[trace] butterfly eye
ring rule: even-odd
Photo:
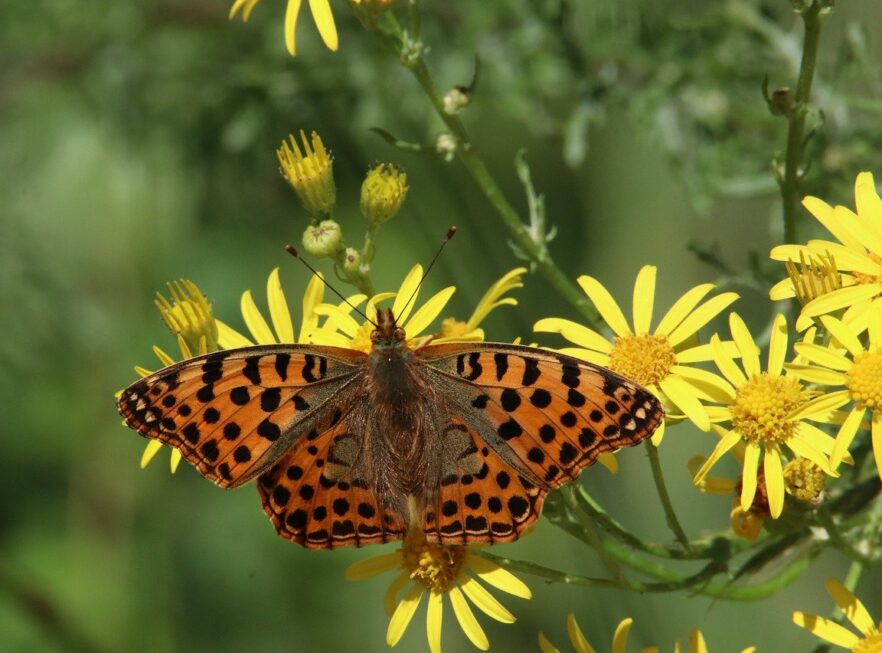
[[[371,332],[371,334],[370,338],[373,343],[377,343],[380,341],[381,337],[379,330],[376,329]]]
[[[403,341],[405,338],[405,332],[401,327],[396,327],[393,332],[393,338],[398,341]]]

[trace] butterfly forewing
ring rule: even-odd
[[[209,354],[175,364],[140,380],[122,392],[118,406],[127,424],[146,437],[159,440],[176,448],[205,476],[222,487],[235,487],[249,480],[271,465],[304,433],[314,427],[336,403],[344,403],[350,386],[362,370],[364,353],[334,348],[299,347],[293,346],[252,347]]]

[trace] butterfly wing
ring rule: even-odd
[[[328,422],[313,430],[298,442],[269,470],[259,477],[258,486],[264,508],[280,536],[310,548],[334,548],[350,545],[358,546],[401,539],[405,531],[405,521],[398,510],[379,502],[377,490],[368,480],[371,476],[366,469],[366,450],[370,420],[366,417],[370,407],[364,402],[355,402],[342,413],[334,413]]]
[[[471,445],[461,435],[460,457],[443,456],[444,473],[436,502],[428,507],[424,516],[425,529],[440,541],[462,543],[512,541],[539,516],[546,492],[576,478],[583,468],[595,462],[601,453],[640,443],[654,432],[665,415],[659,401],[647,389],[609,370],[560,354],[529,347],[491,343],[430,345],[420,350],[430,380],[447,401],[454,416],[451,424],[464,428]],[[500,507],[497,527],[486,517]],[[483,475],[480,479],[471,470],[480,469]]]
[[[118,407],[127,424],[147,438],[156,439],[175,448],[207,478],[223,488],[237,487],[265,471],[299,440],[332,414],[336,405],[345,405],[361,376],[366,356],[356,351],[331,347],[287,345],[250,347],[217,352],[182,361],[139,380],[120,393]]]

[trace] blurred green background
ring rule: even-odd
[[[227,21],[227,0],[1,0],[0,8],[0,360],[3,415],[0,475],[0,651],[243,651],[385,651],[382,597],[390,577],[350,585],[342,577],[347,565],[383,549],[308,552],[275,536],[251,487],[226,494],[185,466],[171,477],[165,452],[144,472],[137,467],[145,441],[119,424],[112,393],[134,380],[133,364],[156,366],[150,346],[175,347],[152,306],[152,294],[171,278],[190,277],[212,298],[217,316],[239,328],[238,297],[249,287],[262,307],[267,273],[278,265],[297,319],[307,272],[284,255],[283,244],[298,240],[307,220],[279,173],[273,150],[289,131],[317,129],[334,153],[342,225],[352,244],[361,243],[358,186],[369,163],[394,160],[407,168],[411,190],[404,211],[382,231],[373,278],[380,289],[393,289],[414,262],[427,262],[450,223],[461,228],[427,286],[459,286],[450,309],[466,317],[488,284],[519,263],[490,207],[456,163],[396,151],[368,130],[376,125],[410,142],[434,143],[441,126],[410,77],[362,31],[343,2],[334,2],[342,46],[336,55],[322,47],[305,7],[295,60],[284,52],[282,0],[263,0],[247,25]],[[430,65],[445,88],[469,82],[475,51],[484,63],[478,94],[463,117],[494,175],[519,209],[527,207],[512,161],[522,146],[559,237],[550,249],[568,275],[591,274],[602,280],[626,307],[640,265],[659,265],[659,309],[696,283],[714,280],[743,294],[737,309],[758,329],[774,309],[764,293],[783,271],[765,260],[781,231],[772,159],[783,147],[786,124],[767,111],[759,89],[766,74],[772,88],[793,84],[800,54],[801,24],[787,1],[514,0],[462,3],[423,0]],[[625,615],[636,617],[631,644],[672,650],[673,640],[700,625],[714,651],[733,651],[754,643],[763,651],[810,650],[817,641],[790,623],[795,608],[829,614],[823,579],[844,576],[845,561],[826,554],[795,584],[764,603],[730,603],[682,594],[650,596],[546,584],[532,577],[533,601],[501,597],[520,620],[512,627],[482,619],[495,651],[534,650],[539,629],[564,649],[566,613],[573,611],[599,651],[607,650],[615,626]],[[841,1],[825,26],[814,98],[824,115],[813,114],[805,191],[851,206],[854,175],[879,167],[882,138],[882,4]],[[620,521],[650,539],[669,538],[642,450],[622,451],[619,477],[592,468],[582,479]],[[682,426],[670,432],[660,453],[688,532],[727,526],[728,499],[697,494],[688,481],[686,459],[712,450],[714,438]],[[529,276],[517,309],[501,309],[485,323],[490,339],[530,338],[531,324],[541,316],[576,316],[538,276]],[[535,534],[498,552],[581,573],[603,573],[585,547],[543,521]],[[878,618],[882,613],[879,572],[865,574],[858,592]],[[447,607],[444,650],[472,650]],[[422,612],[396,650],[419,651],[426,647]],[[803,212],[802,235],[817,228]]]

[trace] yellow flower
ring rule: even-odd
[[[183,359],[216,351],[219,344],[218,327],[212,312],[211,306],[196,284],[188,280],[181,280],[167,284],[170,300],[157,291],[155,304],[163,320],[176,339]],[[159,440],[150,440],[146,446],[142,455],[140,465],[142,469],[146,467],[164,445]],[[156,345],[153,350],[163,367],[174,364],[175,360]],[[177,449],[171,449],[170,465],[171,473],[175,472],[181,460],[181,454]],[[137,365],[134,370],[142,377],[148,376],[152,371]]]
[[[575,616],[571,612],[567,618],[567,631],[574,650],[578,653],[595,653],[595,649],[591,646],[576,622]],[[620,622],[614,634],[611,649],[612,653],[626,653],[627,638],[633,622],[633,618],[626,618]],[[691,632],[688,642],[688,653],[708,653],[708,647],[702,634],[697,628]],[[539,646],[542,653],[561,653],[547,638],[544,634],[539,633]],[[655,646],[641,649],[641,653],[659,653],[659,648]],[[681,653],[681,646],[679,638],[674,644],[674,653]],[[741,653],[755,653],[755,647],[749,647],[742,650]]]
[[[227,349],[263,344],[310,342],[318,344],[334,344],[320,340],[322,331],[318,330],[319,316],[314,310],[323,301],[325,285],[320,276],[313,276],[308,284],[302,300],[302,318],[298,337],[295,341],[292,317],[279,278],[279,269],[275,268],[269,275],[267,285],[267,298],[272,329],[256,306],[250,290],[245,291],[241,298],[241,313],[252,339],[243,335],[222,321],[217,320],[220,346]],[[354,302],[363,301],[363,295],[357,295],[348,299]]]
[[[333,173],[333,158],[326,149],[318,133],[313,130],[309,140],[302,129],[300,133],[301,142],[299,145],[294,136],[289,133],[289,140],[283,142],[276,152],[282,174],[297,194],[303,206],[309,213],[317,218],[326,217],[332,214],[336,204],[336,188]]]
[[[848,619],[860,633],[860,637],[845,627],[829,619],[799,611],[794,612],[792,616],[794,623],[835,646],[850,650],[854,653],[882,653],[882,623],[876,625],[861,601],[843,585],[834,579],[829,579],[825,584],[827,592]]]
[[[732,496],[732,508],[730,512],[730,526],[736,535],[750,541],[758,539],[765,521],[770,515],[768,500],[763,471],[759,470],[757,477],[757,489],[752,503],[746,510],[741,507],[740,497],[742,481],[740,476],[737,480],[707,475],[695,483],[699,490],[708,494]],[[693,456],[688,463],[691,477],[695,477],[698,471],[707,459],[700,456]],[[736,447],[733,452],[739,462],[743,462],[743,447]]]
[[[865,348],[858,339],[860,326],[850,325],[830,316],[821,316],[821,321],[833,338],[835,347],[824,347],[813,344],[796,345],[797,351],[812,364],[808,365],[792,366],[792,373],[814,384],[834,387],[843,386],[841,390],[831,390],[825,397],[830,403],[831,410],[853,402],[853,407],[843,419],[835,413],[829,413],[823,421],[841,424],[832,452],[830,463],[834,470],[846,457],[849,447],[862,425],[865,414],[869,409],[871,416],[871,439],[878,473],[882,476],[882,308],[877,306],[868,312],[869,345]]]
[[[316,26],[323,41],[330,50],[334,51],[338,50],[338,35],[329,0],[309,0],[310,9]],[[285,18],[285,40],[288,51],[292,56],[296,56],[295,39],[296,25],[301,5],[301,0],[288,0]],[[258,4],[259,0],[235,0],[228,17],[232,20],[241,9],[243,21],[247,21],[254,7]]]
[[[876,192],[872,173],[862,172],[856,178],[855,187],[856,213],[843,206],[832,207],[819,198],[808,196],[802,203],[839,242],[813,240],[804,245],[789,244],[776,247],[770,253],[772,260],[789,261],[804,260],[815,266],[822,258],[832,262],[841,274],[841,286],[821,294],[803,306],[796,326],[799,331],[811,325],[812,318],[848,308],[844,321],[854,321],[866,328],[866,310],[882,296],[882,201]],[[770,297],[776,300],[795,296],[798,291],[789,277],[775,285],[770,292]]]
[[[741,356],[743,372],[725,350],[716,334],[711,339],[714,361],[733,388],[723,406],[707,408],[714,418],[729,423],[730,428],[722,428],[715,423],[714,429],[721,438],[713,452],[695,476],[694,483],[699,484],[720,458],[737,445],[744,445],[741,497],[741,508],[747,512],[752,505],[757,491],[757,470],[762,458],[765,482],[771,516],[776,519],[783,510],[785,490],[782,458],[784,444],[796,455],[811,460],[828,474],[833,475],[828,458],[833,448],[833,439],[804,419],[822,419],[833,407],[828,397],[821,397],[810,401],[810,396],[795,376],[782,373],[787,349],[787,324],[783,315],[776,316],[772,326],[766,372],[761,369],[759,350],[742,319],[733,312],[729,319],[731,333]]]
[[[454,286],[450,286],[438,292],[415,311],[419,292],[414,295],[423,276],[423,269],[421,265],[415,265],[408,274],[397,292],[389,292],[377,294],[368,301],[365,313],[372,322],[376,320],[377,304],[386,299],[395,298],[392,309],[398,324],[406,333],[408,344],[412,347],[418,346],[429,337],[423,333],[439,315],[456,290]],[[322,304],[315,307],[316,314],[329,316],[329,321],[316,330],[317,338],[316,342],[370,352],[373,347],[369,336],[374,327],[369,320],[359,324],[351,315],[352,309],[345,305]]]
[[[701,400],[720,400],[731,391],[727,383],[717,375],[691,365],[712,359],[710,345],[696,345],[693,338],[700,329],[739,297],[735,292],[722,293],[699,305],[714,288],[714,284],[703,284],[690,289],[670,307],[652,332],[651,325],[656,283],[656,267],[648,265],[641,269],[636,279],[633,296],[633,327],[629,325],[621,309],[606,289],[594,277],[582,276],[577,281],[615,334],[611,341],[586,326],[562,318],[545,318],[534,325],[534,331],[558,333],[578,347],[558,350],[564,353],[609,368],[644,385],[668,405],[672,404],[703,430],[709,430],[711,421]],[[662,442],[664,423],[652,438],[656,445]]]
[[[478,327],[493,310],[505,305],[517,306],[518,302],[516,298],[504,296],[510,291],[523,287],[523,276],[528,270],[523,267],[518,267],[505,274],[488,289],[479,301],[477,307],[467,321],[463,322],[452,317],[445,318],[442,322],[440,330],[433,342],[480,340],[485,340],[484,330]]]
[[[430,652],[440,653],[444,595],[448,596],[458,623],[471,642],[481,650],[489,649],[489,642],[466,599],[488,616],[503,623],[513,623],[516,619],[478,580],[519,598],[530,599],[531,593],[528,587],[516,577],[498,565],[478,555],[475,547],[439,545],[427,542],[422,531],[418,528],[410,530],[398,551],[364,560],[354,564],[345,573],[349,581],[365,579],[388,571],[399,570],[399,574],[391,583],[385,596],[385,608],[390,617],[387,633],[387,645],[394,646],[399,642],[417,609],[424,595],[428,594],[426,629]]]

